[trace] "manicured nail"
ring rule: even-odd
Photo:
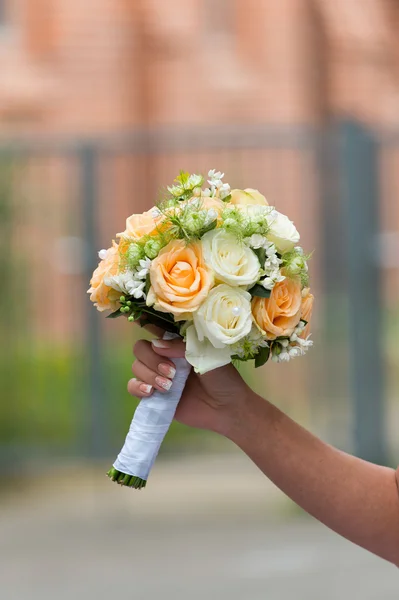
[[[165,363],[161,363],[158,367],[159,372],[164,375],[170,379],[174,378],[176,373],[176,369],[170,365]]]
[[[166,391],[169,391],[172,385],[172,381],[163,377],[156,377],[155,381],[160,387]]]
[[[164,348],[162,349],[170,348],[170,346],[169,342],[161,339],[152,340],[151,344],[157,348]]]
[[[148,394],[152,392],[152,386],[147,384],[140,384],[139,388],[143,393]]]

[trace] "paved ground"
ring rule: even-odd
[[[78,485],[72,482],[71,473],[40,482],[40,494],[36,486],[27,494],[18,493],[3,500],[0,521],[0,600],[108,600],[117,596],[137,600],[203,600],[396,600],[399,596],[399,572],[395,568],[346,542],[310,519],[299,518],[290,505],[246,460],[237,457],[204,462],[191,460],[175,465],[159,465],[148,489],[140,493],[122,489],[99,476],[100,467],[84,475],[79,470],[76,474]],[[212,477],[208,472],[212,463]]]

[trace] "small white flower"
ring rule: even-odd
[[[289,350],[289,354],[291,358],[294,358],[305,355],[304,354],[304,350],[299,346],[294,346],[296,347],[291,347]]]
[[[135,273],[135,277],[139,279],[145,279],[149,271],[151,264],[151,260],[150,258],[140,259],[139,264],[140,266]]]
[[[300,338],[299,338],[296,340],[297,342],[301,347],[306,349],[312,347],[313,345],[313,340],[309,339],[310,337],[309,335],[306,339]]]
[[[144,292],[145,282],[139,281],[133,278],[129,281],[128,281],[126,285],[128,292],[136,298],[138,298],[144,295]]]
[[[207,188],[206,189],[202,191],[201,195],[204,197],[210,197],[212,194],[211,190]]]
[[[216,210],[212,208],[207,211],[206,221],[205,219],[205,225],[208,225],[214,221],[218,218],[218,214]]]
[[[186,184],[184,185],[185,189],[192,189],[202,185],[203,181],[203,179],[201,175],[192,174],[189,177]]]
[[[249,237],[244,240],[246,244],[255,249],[258,249],[264,247],[265,243],[268,243],[266,238],[263,236],[259,234],[253,234],[253,235]]]
[[[283,340],[281,340],[280,343],[283,348],[287,348],[289,344],[289,340],[285,339]]]
[[[103,249],[98,252],[98,255],[101,260],[105,260],[107,257],[107,250],[105,249]]]
[[[155,219],[161,216],[161,211],[159,209],[155,208],[154,208],[151,213],[152,217]]]
[[[267,277],[261,281],[262,285],[265,289],[272,290],[275,284],[274,280],[272,278],[268,277]]]
[[[289,362],[290,358],[290,354],[288,352],[284,351],[285,352],[281,352],[278,356],[280,362]]]
[[[219,189],[219,196],[222,200],[228,196],[230,196],[229,195],[231,191],[230,185],[227,183],[223,183]]]
[[[224,173],[221,173],[219,170],[217,173],[215,169],[208,171],[208,175],[209,179],[213,180],[217,179],[218,180],[223,178],[224,177]]]
[[[270,258],[275,258],[278,260],[276,256],[276,247],[274,243],[268,242],[269,241],[265,238],[264,237],[265,242],[266,256],[268,256]]]

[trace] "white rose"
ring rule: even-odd
[[[221,284],[212,289],[206,299],[194,314],[194,325],[200,342],[207,338],[215,348],[222,349],[237,342],[248,334],[251,330],[252,326],[251,295],[247,292],[240,288],[233,288],[225,284]]]
[[[215,273],[216,279],[233,286],[252,286],[259,278],[260,263],[256,255],[249,247],[244,244],[240,244],[235,236],[221,229],[214,229],[203,236],[202,241],[206,263],[212,268]]]
[[[281,253],[287,252],[293,249],[300,239],[300,235],[294,225],[287,216],[274,210],[270,217],[269,224],[270,222],[270,230],[267,236],[270,241],[275,244],[277,251]]]
[[[230,347],[228,346],[222,349],[216,349],[209,340],[205,339],[203,341],[199,341],[197,332],[193,324],[187,328],[186,335],[186,349],[185,358],[194,368],[195,372],[202,374],[230,363],[232,352]]]

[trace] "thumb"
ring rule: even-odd
[[[152,347],[155,353],[161,356],[172,358],[185,358],[185,350],[186,346],[182,339],[176,339],[171,340],[155,339],[151,341]]]

